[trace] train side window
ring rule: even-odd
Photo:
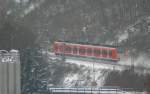
[[[99,48],[98,52],[99,56],[101,54],[101,50]]]
[[[107,55],[107,50],[103,49],[102,52],[103,55]]]
[[[73,50],[74,53],[77,53],[77,47],[74,47]]]
[[[79,50],[80,53],[85,53],[85,49],[81,48]]]
[[[71,48],[70,47],[66,47],[65,50],[67,52],[71,52]]]
[[[53,49],[57,51],[58,51],[59,47],[56,43],[53,47],[55,47]]]
[[[90,48],[88,48],[87,51],[88,54],[91,54],[92,53],[92,49]]]
[[[101,49],[99,49],[99,53],[101,56],[102,52]]]
[[[109,56],[112,56],[112,50],[109,50]]]
[[[100,50],[96,49],[94,49],[94,54],[96,55],[100,55]]]
[[[64,47],[61,45],[60,44],[59,49],[62,53],[64,51]]]

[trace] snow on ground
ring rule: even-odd
[[[14,0],[16,4],[17,3],[28,3],[30,1],[28,0]]]
[[[92,62],[76,60],[67,58],[66,61],[66,63],[73,65],[74,65],[78,66],[80,70],[79,70],[75,73],[69,72],[65,74],[65,78],[64,78],[62,83],[64,88],[67,87],[65,88],[81,87],[86,88],[87,86],[89,87],[93,87],[92,84],[93,81],[95,81],[97,85],[94,87],[98,88],[102,87],[104,85],[105,79],[109,73],[115,69],[116,70],[120,71],[124,70],[124,67],[116,66],[114,65],[116,64],[106,64],[94,62],[94,61]],[[126,58],[125,60],[121,60],[121,61],[117,63],[119,64],[126,65],[130,65],[131,63],[131,58]],[[54,53],[47,53],[47,54],[51,60],[56,60],[54,59],[60,60],[60,57],[56,57]],[[131,92],[123,91],[123,94],[147,94],[144,92]],[[135,62],[140,62],[145,59],[145,56],[143,55],[141,56],[137,59],[136,58]],[[137,64],[138,65],[141,63]]]
[[[121,43],[122,41],[127,39],[128,37],[128,32],[127,31],[123,31],[125,32],[118,35],[118,42]]]
[[[129,66],[133,64],[135,65],[133,66],[139,66],[145,68],[150,68],[150,62],[149,64],[150,60],[147,56],[146,54],[141,54],[136,58],[131,58],[130,56],[128,57],[123,57],[126,59],[121,59],[119,62],[119,64],[124,65],[129,65]]]
[[[69,72],[67,76],[66,74],[66,76],[63,83],[63,87],[77,87],[75,86],[80,87],[85,87],[89,86],[88,87],[92,86],[92,82],[95,81],[97,83],[96,87],[102,87],[104,83],[105,78],[108,72],[104,71],[105,70],[95,69],[94,73],[92,70],[93,70],[93,69],[86,67],[82,67],[82,71],[78,71],[80,72],[74,74],[70,73]]]
[[[78,76],[80,75],[77,74],[68,74],[64,80],[64,87],[74,87],[77,80],[78,80]]]
[[[73,64],[77,64],[77,65],[83,65],[83,66],[90,67],[90,68],[93,68],[94,67],[94,69],[107,69],[107,70],[114,70],[115,68],[116,70],[123,70],[115,65],[115,64],[105,64],[105,63],[98,63],[98,62],[94,62],[94,61],[93,62],[90,62],[90,61],[81,61],[82,60],[66,59],[66,61],[67,63],[73,63]],[[94,62],[94,63],[93,62]]]
[[[23,10],[20,16],[23,17],[30,13],[40,6],[44,1],[45,0],[41,0],[41,1],[35,3],[31,3],[28,7]],[[24,0],[25,2],[23,3],[25,3],[29,0]]]
[[[137,73],[141,74],[150,73],[150,62],[149,64],[150,60],[146,55],[147,54],[141,54],[141,55],[134,59],[130,57],[126,58],[126,60],[120,60],[119,63],[120,65],[127,66],[129,68],[133,66],[134,64],[134,71]]]
[[[21,3],[21,0],[13,0],[17,3]]]
[[[138,66],[142,66],[148,68],[150,68],[150,62],[149,64],[150,60],[147,56],[146,54],[141,54],[135,61],[135,65]]]
[[[111,66],[107,65],[107,67],[105,64],[101,64],[89,62],[82,61],[78,60],[70,59],[66,59],[66,64],[78,66],[76,67],[79,67],[80,71],[79,69],[76,73],[69,71],[66,73],[65,72],[65,77],[63,81],[63,87],[83,87],[90,86],[88,87],[92,86],[92,82],[95,81],[96,83],[96,87],[101,87],[105,84],[104,83],[105,78],[111,70],[112,69],[113,69],[113,66]],[[59,57],[55,57],[53,53],[47,53],[48,57],[49,55],[50,60],[54,60],[53,61],[56,59],[58,60],[60,59]],[[45,51],[44,54],[46,54]],[[109,68],[111,67],[111,69]]]

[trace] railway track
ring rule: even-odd
[[[65,63],[67,63],[81,65],[89,67],[93,67],[93,63],[94,64],[94,68],[102,68],[112,70],[120,70],[131,69],[135,71],[135,72],[146,73],[150,73],[150,68],[143,67],[141,66],[137,66],[125,65],[118,63],[120,62],[115,62],[100,60],[98,61],[94,59],[83,58],[85,59],[81,58],[73,57],[65,56]],[[51,52],[47,54],[50,60],[52,60],[57,61],[62,60],[62,56],[58,56]]]

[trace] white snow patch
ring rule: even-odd
[[[22,0],[23,3],[28,3],[30,1],[28,0]]]
[[[17,3],[21,3],[21,0],[13,0]]]
[[[25,3],[29,2],[29,0],[13,0],[17,3]]]
[[[141,66],[146,68],[150,68],[150,62],[149,64],[150,60],[149,57],[145,54],[141,54],[135,61],[135,66]]]
[[[10,15],[12,12],[12,10],[9,10],[5,13],[8,15]]]
[[[121,60],[119,63],[119,64],[126,65],[132,65],[134,62],[134,66],[139,66],[147,68],[150,68],[150,62],[149,64],[150,60],[149,58],[148,58],[146,54],[141,54],[136,58],[132,58],[129,56],[128,58],[127,56],[125,60]]]
[[[9,51],[13,53],[18,53],[20,51],[13,49]]]
[[[102,87],[104,84],[106,75],[109,74],[107,73],[109,72],[105,73],[105,71],[101,70],[96,70],[95,75],[95,80],[97,83],[97,87]]]
[[[110,72],[105,73],[107,72],[106,71],[99,69],[95,69],[95,72],[91,71],[94,70],[88,67],[80,67],[82,71],[80,73],[80,71],[76,73],[75,74],[71,73],[67,75],[66,76],[63,83],[63,87],[77,87],[75,86],[80,87],[84,87],[89,86],[89,87],[91,86],[92,88],[92,83],[94,80],[97,84],[96,87],[102,87],[104,85],[104,81],[107,74],[108,73]]]
[[[21,17],[23,17],[33,11],[37,8],[42,4],[44,0],[42,0],[37,3],[31,3],[28,8],[25,9],[21,15]]]
[[[70,59],[66,59],[66,62],[76,64],[80,66],[81,65],[92,68],[94,67],[94,69],[103,69],[114,70],[114,68],[118,70],[123,70],[121,69],[120,68],[115,66],[116,65],[110,64],[99,63],[92,61],[94,62],[86,61],[78,60]]]
[[[25,15],[29,13],[30,12],[35,9],[35,5],[33,4],[32,4],[28,7],[30,8],[27,8],[24,12]]]
[[[64,79],[64,83],[63,81],[65,87],[73,87],[74,86],[73,82],[74,84],[76,82],[78,78],[78,74],[71,74],[67,75],[68,76]]]
[[[127,39],[128,37],[129,36],[127,31],[125,31],[125,32],[118,36],[118,41],[119,43],[122,42],[122,41]]]
[[[119,63],[119,64],[124,66],[128,66],[128,68],[131,68],[131,66],[134,66],[135,73],[136,72],[140,74],[143,73],[141,74],[150,73],[150,68],[149,70],[150,66],[150,62],[149,64],[150,60],[146,54],[140,54],[139,56],[135,58],[131,58],[130,55],[127,59],[126,57],[126,60],[121,60]]]

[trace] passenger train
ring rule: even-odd
[[[57,55],[62,55],[74,57],[92,58],[105,60],[114,61],[118,61],[119,59],[117,51],[117,48],[113,47],[105,46],[98,45],[86,44],[80,44],[72,43],[64,42],[56,41],[55,43],[54,41],[53,47],[54,53]]]

